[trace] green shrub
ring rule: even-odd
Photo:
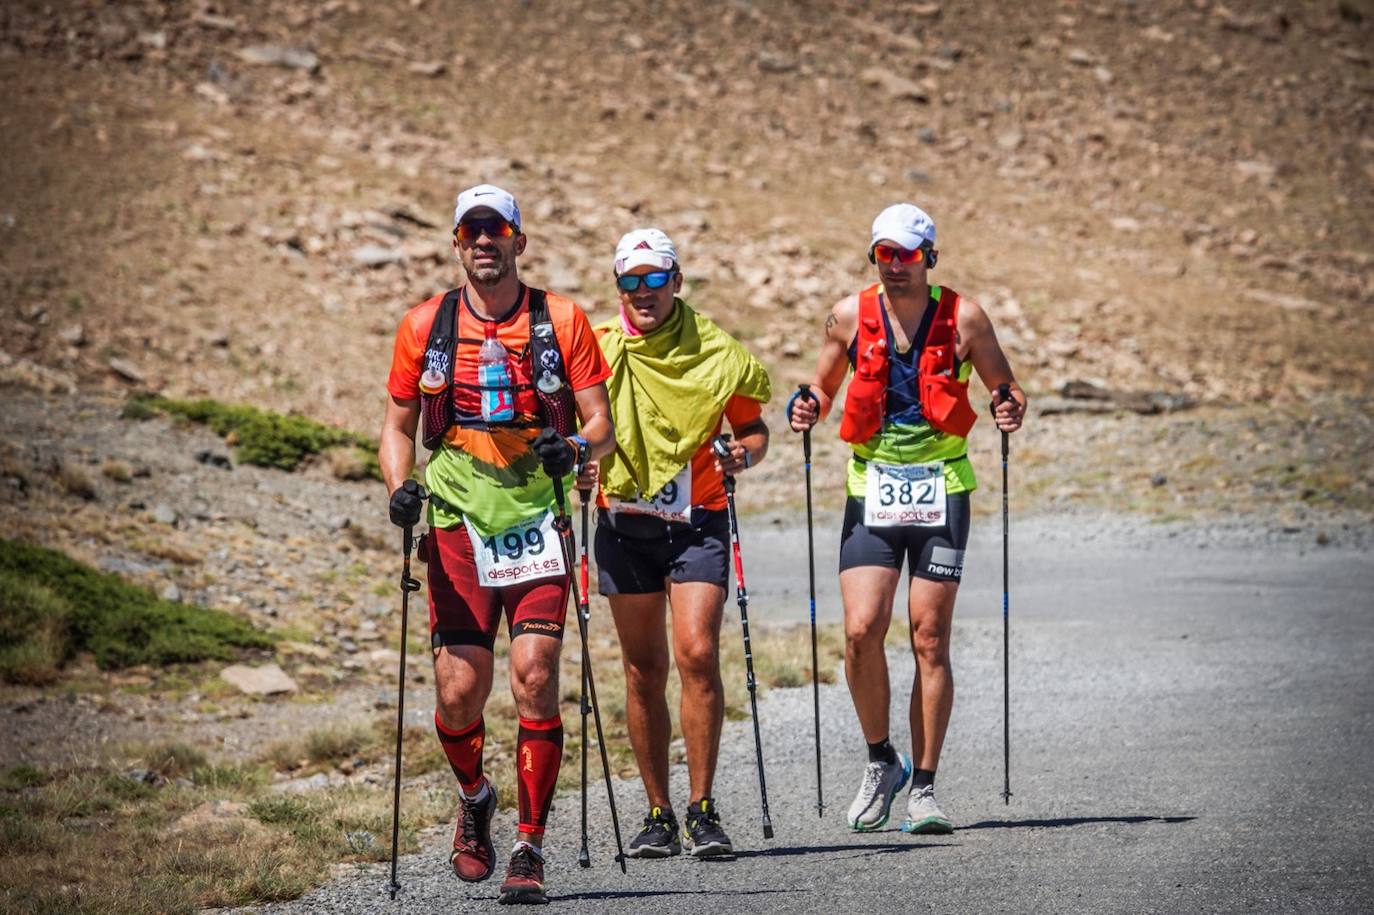
[[[50,776],[37,767],[27,764],[20,764],[13,767],[0,776],[0,790],[11,791],[40,786],[50,781]]]
[[[127,418],[142,419],[161,412],[206,425],[218,434],[227,438],[232,435],[237,442],[236,457],[242,463],[293,470],[307,457],[341,446],[355,447],[364,452],[363,469],[371,478],[380,479],[380,471],[374,456],[378,448],[376,440],[349,431],[320,423],[298,414],[284,415],[245,405],[229,405],[208,398],[191,401],[179,400],[154,395],[136,397],[127,402],[123,414]]]
[[[146,588],[136,587],[111,574],[96,571],[55,550],[16,541],[0,540],[0,582],[6,582],[1,593],[11,595],[0,607],[0,634],[0,648],[43,638],[44,626],[59,625],[62,661],[80,649],[92,652],[98,665],[106,669],[145,664],[161,665],[210,659],[232,660],[239,649],[271,647],[271,637],[228,613],[161,599]],[[32,589],[46,591],[53,601]],[[44,622],[60,618],[60,625]],[[0,668],[0,676],[10,676]]]
[[[0,571],[0,678],[7,682],[41,686],[59,678],[61,666],[73,651],[67,628],[73,610],[64,600],[49,589],[11,572]]]

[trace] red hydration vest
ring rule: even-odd
[[[917,392],[924,417],[931,427],[943,433],[966,437],[977,419],[977,414],[968,401],[968,382],[959,380],[956,365],[956,331],[960,296],[951,289],[941,286],[941,293],[917,363]],[[881,430],[884,414],[889,372],[889,346],[885,332],[878,283],[860,292],[854,376],[849,381],[840,429],[841,439],[854,444],[866,442]]]

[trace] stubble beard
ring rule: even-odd
[[[465,266],[469,281],[476,285],[489,287],[498,285],[510,274],[512,265],[511,260],[503,255],[498,251],[496,255],[497,263],[478,266]]]

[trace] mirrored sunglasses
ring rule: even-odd
[[[909,264],[924,256],[925,246],[910,250],[895,246],[883,244],[875,246],[873,253],[875,260],[880,263],[889,264],[895,259],[903,264]]]
[[[509,238],[515,234],[515,227],[506,220],[499,218],[480,218],[462,221],[455,230],[455,235],[460,241],[469,242],[474,241],[484,233],[491,238]]]
[[[664,287],[671,279],[677,271],[670,270],[666,271],[656,271],[641,275],[621,275],[616,277],[616,284],[619,289],[626,292],[632,292],[638,289],[642,283],[650,289],[658,289]]]

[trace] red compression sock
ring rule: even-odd
[[[523,834],[542,836],[552,800],[560,767],[563,742],[563,729],[561,717],[557,715],[549,719],[535,720],[520,717],[517,744],[517,761],[519,818],[518,829]]]
[[[484,718],[480,716],[466,727],[456,731],[448,729],[441,721],[436,709],[435,724],[439,739],[453,771],[465,793],[469,796],[476,794],[482,786],[482,761],[485,738]]]

